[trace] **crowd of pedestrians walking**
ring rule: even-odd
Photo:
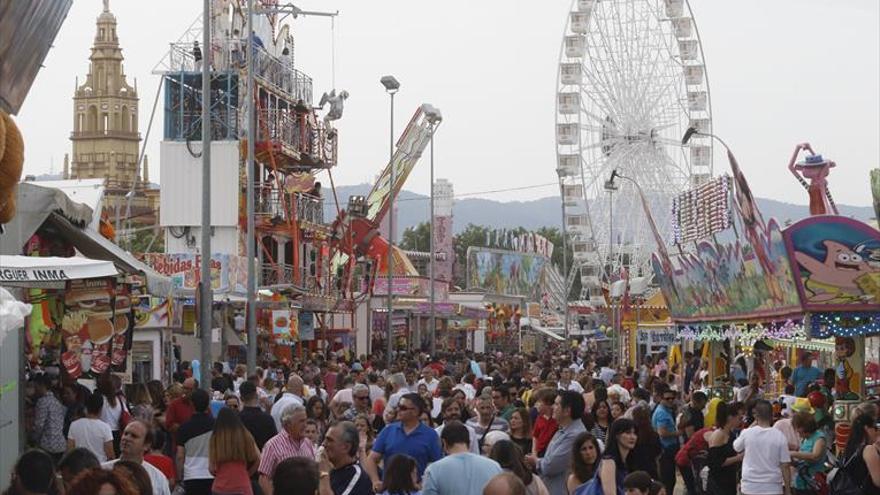
[[[209,390],[202,388],[185,362],[167,387],[157,381],[124,386],[110,374],[97,378],[94,390],[43,373],[31,382],[31,449],[22,454],[12,474],[8,494],[193,495],[471,495],[491,494],[574,495],[662,494],[715,495],[825,495],[851,485],[844,495],[880,493],[880,448],[877,435],[877,405],[869,400],[855,409],[850,436],[838,455],[829,410],[835,398],[828,374],[816,368],[807,354],[793,370],[777,365],[763,378],[754,372],[730,392],[736,400],[724,401],[708,388],[704,365],[688,352],[680,365],[649,358],[639,367],[614,368],[609,357],[576,350],[532,356],[454,354],[401,356],[387,370],[382,359],[313,356],[303,361],[265,363],[248,377],[245,367],[215,363]],[[765,398],[771,381],[791,393]]]

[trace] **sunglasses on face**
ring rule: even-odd
[[[356,396],[355,399],[358,400],[368,400],[369,398],[369,396]]]
[[[674,401],[675,399],[675,397],[673,396],[667,396],[662,398],[664,399],[662,400],[670,401]]]
[[[398,406],[398,411],[403,411],[414,410],[417,408],[413,407],[403,406]]]

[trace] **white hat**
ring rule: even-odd
[[[510,440],[509,435],[505,432],[497,430],[492,430],[486,434],[484,440],[483,445],[490,448],[497,442],[501,440]]]

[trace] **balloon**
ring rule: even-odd
[[[200,361],[198,360],[193,360],[191,363],[192,373],[193,371],[193,377],[197,380],[201,380],[200,367]]]

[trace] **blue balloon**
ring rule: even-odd
[[[201,380],[200,368],[200,364],[199,360],[193,360],[191,363],[192,373],[193,371],[193,377],[197,380]]]

